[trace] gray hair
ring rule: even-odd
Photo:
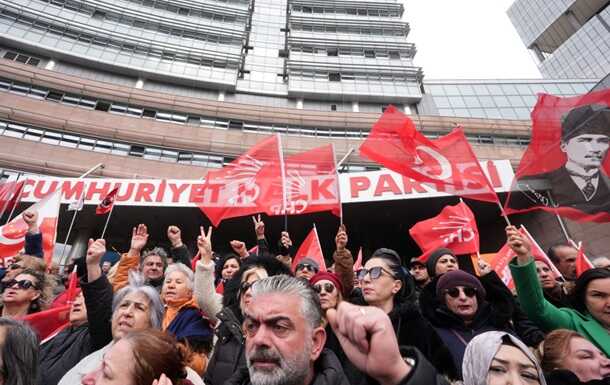
[[[167,268],[165,272],[165,277],[167,277],[172,273],[177,271],[183,273],[187,278],[187,286],[191,289],[193,289],[194,275],[192,269],[181,263],[174,263]]]
[[[318,295],[309,284],[308,281],[282,274],[283,275],[277,275],[259,280],[254,283],[251,288],[251,293],[252,299],[259,295],[278,293],[284,295],[295,295],[301,299],[301,312],[304,317],[312,328],[316,328],[322,325],[322,312]]]
[[[164,306],[156,289],[151,286],[144,284],[144,278],[141,274],[134,271],[130,271],[129,276],[129,285],[116,292],[113,299],[112,308],[113,313],[115,312],[118,306],[128,294],[135,293],[140,293],[147,297],[149,301],[150,319],[149,319],[151,327],[160,330],[164,313]]]
[[[146,250],[142,253],[140,261],[140,270],[144,266],[144,262],[147,257],[155,255],[160,257],[162,259],[163,265],[163,267],[164,271],[167,267],[168,262],[167,261],[168,255],[166,251],[161,247],[155,247],[152,249]]]

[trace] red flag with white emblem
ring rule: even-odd
[[[107,194],[96,208],[96,214],[99,215],[103,215],[110,212],[115,202],[117,192],[118,194],[118,187],[111,191]]]
[[[297,251],[293,259],[291,269],[294,273],[296,267],[302,259],[306,258],[310,258],[318,263],[319,267],[319,271],[327,271],[326,266],[320,242],[318,236],[317,231],[315,225]]]
[[[441,212],[435,217],[416,223],[409,231],[410,235],[422,250],[424,254],[419,258],[423,261],[427,260],[428,254],[436,249],[444,247],[450,249],[457,254],[464,254],[477,253],[479,250],[479,234],[474,215],[467,205],[463,201],[453,206],[445,206]]]
[[[245,153],[221,169],[208,172],[204,186],[197,198],[197,205],[208,218],[214,226],[218,226],[220,222],[224,219],[271,211],[270,207],[277,205],[283,209],[284,203],[282,194],[276,194],[277,184],[282,185],[282,162],[279,135],[274,135],[262,140]]]
[[[371,132],[360,148],[360,154],[392,170],[415,180],[436,185],[438,190],[478,200],[496,203],[498,199],[487,177],[482,170],[476,157],[461,128],[457,128],[448,134],[435,140],[430,140],[417,130],[412,120],[391,105],[372,128]]]
[[[43,244],[44,258],[48,265],[50,264],[52,257],[55,243],[61,196],[61,190],[57,190],[49,194],[40,201],[31,206],[27,210],[38,211],[38,227],[42,234]],[[5,225],[0,227],[0,258],[12,257],[24,249],[25,243],[25,237],[28,227],[21,215],[17,215],[15,218]]]

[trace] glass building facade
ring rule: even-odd
[[[525,45],[532,52],[539,62],[539,69],[545,78],[554,79],[568,79],[581,78],[600,79],[606,76],[610,71],[610,1],[604,0],[516,0],[508,10],[508,15]]]

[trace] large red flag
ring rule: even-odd
[[[340,207],[339,184],[336,168],[334,149],[332,145],[327,145],[303,152],[295,154],[285,158],[286,205],[288,214],[300,214],[324,211],[329,211],[340,217]],[[282,200],[276,199],[277,203],[266,214],[273,215],[282,215]],[[279,187],[276,191],[282,191]]]
[[[104,197],[100,203],[96,208],[96,214],[99,215],[103,215],[109,213],[114,205],[117,193],[119,188],[117,187],[111,191]]]
[[[318,263],[321,271],[326,271],[326,266],[321,246],[315,225],[308,235],[299,248],[294,257],[291,268],[293,272],[296,270],[296,267],[302,259],[306,257],[310,258]]]
[[[479,250],[479,235],[474,215],[467,205],[463,201],[453,206],[448,205],[444,207],[440,214],[432,218],[416,223],[409,231],[411,236],[422,250],[423,254],[421,260],[425,261],[430,252],[438,248],[445,247],[450,249],[457,254],[464,254],[477,253]]]
[[[508,214],[540,209],[580,221],[610,222],[610,157],[607,156],[610,138],[610,88],[577,97],[563,98],[541,93],[532,114],[532,139],[519,164],[512,187],[504,208]]]
[[[595,267],[593,265],[585,254],[584,251],[584,247],[581,242],[580,244],[579,242],[577,249],[578,249],[576,263],[576,277],[578,278],[581,274],[590,269],[592,269]]]
[[[220,170],[208,171],[203,191],[199,197],[198,206],[216,227],[223,219],[249,215],[262,212],[269,212],[271,206],[279,204],[283,208],[283,199],[281,195],[276,193],[277,182],[282,180],[282,162],[279,135],[273,135],[259,142],[247,152]]]
[[[21,319],[30,325],[37,333],[41,341],[45,340],[52,337],[69,325],[69,316],[70,308],[76,297],[78,292],[76,288],[77,284],[77,279],[76,267],[70,275],[66,296],[67,304],[58,307],[54,307],[47,310],[27,315]]]
[[[438,191],[445,191],[466,197],[474,199],[496,203],[498,199],[487,177],[482,170],[478,161],[462,130],[456,127],[451,133],[432,141],[416,130],[414,122],[394,107],[390,106],[372,128],[371,132],[360,148],[360,154],[373,160],[387,168],[418,181],[436,184]]]
[[[21,194],[25,181],[13,181],[11,182],[7,182],[0,184],[0,217],[2,217],[5,212],[9,212],[18,205],[21,199]]]
[[[38,226],[42,234],[43,242],[44,260],[50,265],[53,253],[55,243],[61,196],[61,190],[56,190],[45,197],[26,210],[38,211]],[[24,248],[25,244],[25,237],[28,227],[20,215],[18,215],[5,225],[0,227],[0,259],[14,256]]]

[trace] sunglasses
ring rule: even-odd
[[[13,287],[15,284],[19,287],[18,288],[26,290],[32,288],[37,289],[36,285],[32,282],[28,280],[20,280],[18,281],[14,279],[12,280],[11,280],[6,283],[6,287],[9,288]]]
[[[318,272],[318,267],[317,269],[314,265],[305,263],[306,264],[298,264],[296,268],[296,271],[303,270],[307,269],[308,271],[316,273]]]
[[[367,274],[371,276],[369,277],[374,280],[379,278],[384,272],[388,275],[393,278],[395,278],[394,274],[384,268],[380,266],[379,266],[368,269],[364,268],[359,271],[358,270],[357,278],[360,280],[364,280]]]
[[[477,289],[472,287],[465,287],[461,288],[459,287],[455,287],[450,289],[445,290],[445,293],[449,295],[450,297],[454,298],[458,298],[460,294],[460,292],[463,292],[465,296],[470,298],[475,296],[477,293]]]
[[[322,291],[323,289],[326,293],[330,294],[334,292],[335,288],[335,286],[331,283],[326,283],[322,284],[317,284],[313,285],[313,288],[316,293],[320,294]]]
[[[240,285],[238,293],[238,298],[240,298],[246,291],[252,287],[252,286],[256,281],[252,282],[242,282]]]

